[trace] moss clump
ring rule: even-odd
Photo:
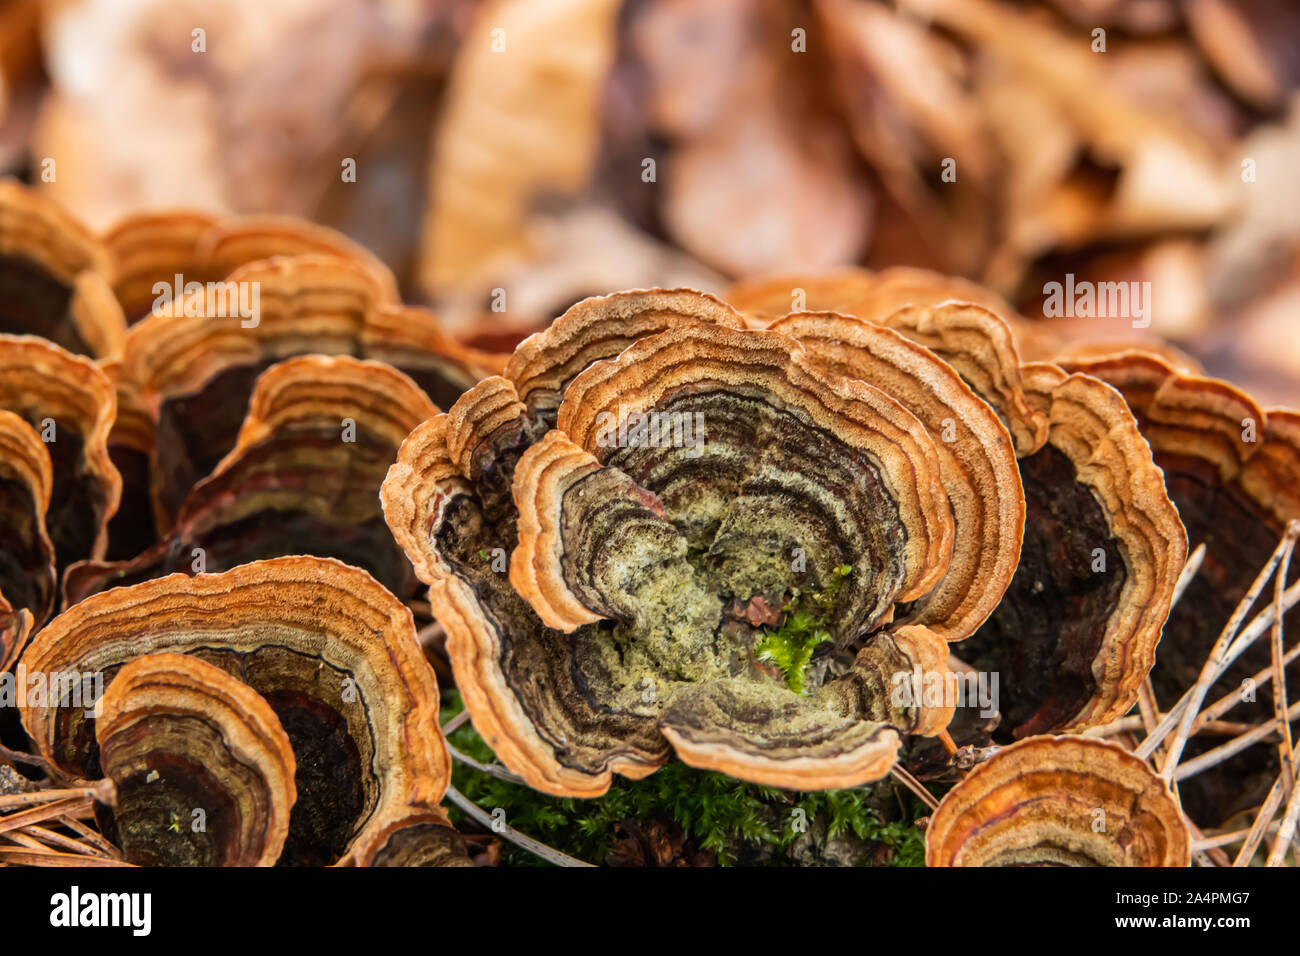
[[[805,693],[805,672],[815,647],[831,640],[829,632],[819,625],[813,615],[806,611],[794,610],[788,605],[783,608],[788,615],[779,629],[766,632],[755,649],[759,660],[772,663],[781,669],[789,689],[797,693]]]
[[[641,781],[630,781],[618,776],[605,796],[591,800],[551,797],[456,763],[453,774],[455,787],[489,813],[501,807],[510,826],[573,857],[599,865],[607,861],[620,826],[628,821],[666,821],[680,826],[691,851],[710,853],[720,865],[793,865],[842,862],[825,849],[832,842],[853,846],[854,858],[890,866],[920,866],[924,858],[923,834],[912,822],[925,813],[924,805],[886,780],[873,788],[801,793],[744,783],[720,774],[697,770],[675,761]],[[450,736],[452,745],[485,764],[495,759],[491,750],[468,723]],[[543,861],[507,842],[503,857],[509,865],[548,865]],[[446,695],[442,717],[444,723],[463,708],[459,696],[454,690]],[[465,815],[451,806],[452,821],[460,823]]]
[[[789,602],[782,607],[785,618],[778,629],[765,631],[756,648],[756,655],[760,660],[772,663],[779,667],[789,688],[796,693],[804,693],[806,669],[816,648],[833,639],[824,623],[832,612],[840,588],[852,569],[848,564],[833,568],[831,581],[826,588],[807,595],[795,590]]]

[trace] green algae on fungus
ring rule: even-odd
[[[893,707],[888,688],[896,670],[946,670],[946,644],[924,626],[890,626],[896,603],[916,600],[941,580],[952,554],[953,527],[934,442],[915,417],[878,388],[817,373],[799,344],[782,334],[743,330],[735,312],[700,293],[653,291],[587,300],[519,348],[505,378],[487,379],[408,437],[381,493],[389,525],[429,588],[430,605],[446,629],[453,669],[476,725],[503,762],[538,790],[577,797],[604,793],[615,771],[636,779],[654,771],[675,751],[685,762],[760,783],[802,789],[850,786],[882,777],[894,763],[903,733],[937,733],[952,710]],[[829,638],[802,658],[790,642],[787,672],[759,652],[766,635],[779,631],[792,598],[818,592],[830,596],[814,615]],[[702,420],[704,440],[684,449],[647,442],[609,443],[610,423],[658,413]],[[478,553],[500,547],[511,554],[508,579],[486,568]],[[774,656],[780,637],[761,650]]]

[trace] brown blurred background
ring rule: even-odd
[[[1114,339],[1155,332],[1270,403],[1300,405],[1300,5],[1289,0],[430,0],[6,0],[0,4],[0,160],[6,173],[39,185],[100,231],[144,208],[293,213],[339,228],[371,248],[396,271],[408,300],[433,304],[464,340],[503,348],[584,296],[632,286],[687,285],[718,291],[742,276],[909,264],[967,276],[990,286],[1065,339]],[[1151,281],[1151,328],[1139,333],[1128,319],[1043,318],[1044,285],[1069,274],[1079,281]]]

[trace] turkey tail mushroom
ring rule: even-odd
[[[268,702],[245,683],[216,666],[187,654],[159,653],[142,655],[121,666],[104,695],[95,727],[101,770],[114,783],[114,796],[104,831],[119,846],[126,861],[139,865],[190,866],[272,866],[279,859],[289,832],[290,814],[296,798],[294,756],[288,736]]]
[[[416,638],[412,613],[365,572],[331,559],[295,556],[245,563],[223,574],[174,575],[93,595],[58,616],[33,638],[22,658],[30,672],[101,674],[110,692],[118,670],[139,656],[165,652],[190,654],[239,678],[268,702],[289,737],[297,763],[297,795],[280,863],[322,865],[348,859],[353,847],[414,807],[437,807],[450,780],[450,758],[437,724],[439,698],[436,680]],[[95,718],[82,708],[29,700],[20,709],[23,725],[39,752],[63,776],[93,779],[100,775],[100,751],[95,745]]]
[[[1168,785],[1141,760],[1116,745],[1091,738],[1039,736],[1002,748],[948,792],[932,815],[926,833],[926,865],[931,866],[1188,866],[1191,852],[1190,833]]]

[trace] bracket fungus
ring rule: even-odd
[[[366,843],[355,848],[353,856],[358,866],[367,867],[467,867],[475,865],[469,858],[464,839],[441,809],[415,810],[407,817],[394,820],[384,827],[374,831]]]
[[[131,561],[80,564],[68,572],[64,591],[70,604],[104,588],[128,585],[176,571],[222,571],[252,560],[295,554],[334,557],[366,570],[397,597],[409,597],[417,586],[408,561],[394,542],[379,507],[378,490],[406,434],[439,411],[412,379],[386,364],[340,356],[295,356],[271,367],[257,379],[234,449],[186,497],[170,533]]]
[[[74,353],[100,358],[112,358],[121,352],[126,323],[112,291],[113,261],[110,253],[86,226],[49,198],[10,180],[0,182],[0,333],[40,336]]]
[[[289,738],[268,702],[253,689],[224,670],[187,654],[159,653],[140,656],[123,665],[104,694],[95,727],[101,769],[114,786],[111,813],[105,813],[104,834],[121,849],[124,859],[137,865],[200,866],[271,866],[278,860],[289,832],[290,811],[296,798],[294,779],[296,766]]]
[[[914,413],[936,441],[941,477],[954,517],[956,537],[947,573],[938,585],[906,611],[905,620],[926,625],[949,642],[961,640],[973,633],[997,606],[1017,567],[1025,516],[1025,500],[1012,439],[992,409],[962,381],[955,369],[934,353],[892,330],[858,319],[831,313],[794,313],[775,321],[768,327],[797,339],[812,353],[815,366],[831,374],[864,381],[882,389]]]
[[[1124,395],[1151,449],[1192,543],[1205,545],[1205,558],[1169,618],[1151,679],[1158,703],[1169,707],[1197,678],[1208,653],[1281,539],[1289,521],[1300,519],[1300,494],[1295,477],[1300,473],[1300,413],[1285,409],[1264,409],[1249,395],[1226,382],[1178,368],[1166,354],[1143,347],[1129,347],[1106,355],[1072,356],[1061,363],[1107,380]],[[1277,773],[1272,748],[1253,748],[1182,784],[1183,801],[1193,819],[1207,826],[1218,825],[1236,811],[1258,804]],[[1244,688],[1253,687],[1255,675],[1271,663],[1268,646],[1262,642],[1243,653],[1215,684],[1211,695],[1241,694],[1241,712],[1264,720],[1274,712],[1270,695],[1245,695]],[[1300,626],[1300,612],[1293,610],[1283,617],[1288,632]],[[1287,667],[1288,683],[1300,676],[1300,666]],[[1287,584],[1300,578],[1300,571],[1293,562]],[[1188,743],[1191,754],[1207,745],[1194,739]],[[1271,598],[1265,595],[1250,612],[1257,613]]]
[[[1047,443],[1019,461],[1027,510],[1025,538],[1016,575],[995,613],[958,653],[976,669],[1002,672],[1003,714],[1016,736],[1097,726],[1124,715],[1136,701],[1139,687],[1151,668],[1187,552],[1187,534],[1166,491],[1163,477],[1120,394],[1098,379],[1039,362],[1022,367],[1024,392],[1032,405],[1046,416]]]
[[[999,315],[979,305],[955,302],[936,305],[908,305],[883,316],[877,321],[929,349],[953,367],[973,391],[992,406],[1012,436],[1019,457],[1037,451],[1047,439],[1047,422],[1043,413],[1028,402],[1023,389],[1020,351],[1009,326]]]
[[[1142,761],[1116,745],[1089,737],[1031,737],[1001,749],[947,793],[932,815],[926,833],[926,862],[928,866],[1188,866],[1191,853],[1190,833],[1167,784]]]
[[[317,865],[349,861],[353,846],[368,844],[373,834],[417,808],[436,808],[446,789],[450,771],[449,757],[437,723],[439,695],[433,672],[421,652],[410,611],[362,570],[331,559],[293,556],[248,563],[221,574],[174,575],[93,595],[58,616],[33,638],[22,658],[30,671],[102,674],[110,694],[120,669],[138,656],[162,653],[188,653],[233,675],[266,700],[287,734],[296,758],[296,795],[280,864]],[[41,755],[63,776],[93,779],[101,774],[101,752],[96,743],[96,720],[81,707],[29,701],[21,706],[22,723]]]
[[[1186,536],[1148,447],[1119,395],[1099,380],[1038,363],[1025,365],[1004,304],[962,282],[919,270],[893,269],[880,273],[846,272],[806,281],[808,297],[869,319],[821,313],[765,317],[764,326],[800,337],[827,370],[879,382],[939,435],[945,482],[961,539],[945,582],[903,618],[925,623],[952,641],[972,638],[955,651],[978,670],[1001,674],[1006,716],[1015,735],[1086,729],[1122,715],[1134,703],[1139,685],[1149,670],[1187,550]],[[891,374],[887,355],[902,348],[886,336],[896,334],[921,347],[907,365],[931,369],[920,381]],[[801,280],[790,278],[741,285],[740,296],[758,310],[781,304],[779,289]],[[997,421],[983,420],[963,393],[972,392],[996,413]],[[991,440],[1008,432],[1014,455]],[[989,594],[970,590],[976,577],[989,583]],[[940,381],[959,402],[936,398]]]
[[[793,311],[831,311],[879,323],[906,307],[924,309],[952,303],[978,307],[997,316],[1013,335],[1021,354],[1033,359],[1044,358],[1056,352],[1060,345],[1046,330],[1020,316],[1006,300],[972,281],[919,268],[896,266],[876,272],[861,268],[810,274],[798,274],[743,280],[732,285],[722,296],[756,323],[769,322]]]
[[[219,218],[203,212],[189,210],[129,215],[115,224],[104,236],[103,241],[115,263],[113,290],[129,322],[133,324],[152,313],[159,298],[159,282],[170,292],[177,276],[181,276],[184,284],[222,281],[239,267],[276,256],[322,255],[356,260],[381,279],[390,300],[397,297],[397,281],[374,254],[333,229],[290,216],[254,215]],[[174,304],[177,297],[172,294],[167,301]]]
[[[21,416],[37,433],[48,451],[52,468],[52,481],[46,523],[61,571],[74,561],[102,557],[107,545],[108,522],[117,509],[121,493],[121,477],[112,462],[106,443],[116,414],[116,392],[110,380],[93,362],[34,336],[0,335],[0,408]]]
[[[0,537],[0,673],[5,672],[16,660],[32,628],[42,626],[53,611],[56,585],[54,550],[46,530],[45,519],[53,483],[50,459],[44,443],[24,420],[12,412],[0,411],[0,520],[5,531]]]
[[[169,525],[169,516],[157,514],[152,493],[151,457],[156,444],[156,428],[152,414],[135,383],[127,377],[120,359],[100,361],[99,367],[112,383],[116,394],[116,412],[107,440],[108,455],[122,479],[122,489],[118,508],[108,523],[108,540],[104,557],[109,560],[125,560],[138,555],[158,540]]]
[[[936,734],[948,723],[953,707],[897,699],[898,674],[946,673],[946,641],[916,623],[890,627],[897,604],[924,597],[945,577],[955,532],[935,444],[919,419],[884,391],[863,381],[821,373],[808,350],[784,333],[745,329],[743,318],[714,298],[693,292],[653,290],[586,300],[519,347],[502,377],[488,378],[407,438],[381,492],[388,523],[430,591],[461,691],[476,727],[504,762],[537,790],[586,797],[606,791],[612,772],[641,778],[675,753],[686,762],[761,783],[803,790],[855,785],[887,774],[904,733]],[[674,424],[649,438],[651,415]]]
[[[256,377],[273,363],[297,355],[313,353],[383,358],[410,374],[435,402],[446,405],[493,367],[477,364],[486,357],[449,341],[430,312],[398,306],[384,278],[357,260],[311,255],[257,261],[238,268],[222,282],[229,289],[222,300],[209,303],[206,291],[190,294],[168,314],[154,314],[135,324],[128,332],[123,361],[125,371],[155,415],[157,430],[152,462],[155,503],[162,516],[173,518],[190,489],[233,448]]]
[[[972,620],[983,627],[948,630],[949,639],[971,638],[955,652],[977,670],[1000,673],[1004,715],[1015,735],[1082,729],[1122,716],[1134,702],[1141,682],[1149,671],[1187,551],[1187,537],[1145,440],[1119,394],[1098,379],[1041,363],[1022,364],[1014,334],[1003,319],[982,305],[948,300],[937,304],[905,306],[876,320],[937,356],[998,414],[1018,454],[1025,540],[1014,548],[1015,577],[991,576],[997,610]],[[950,476],[956,473],[955,455],[975,456],[969,433],[956,433],[957,416],[944,415],[953,442],[941,442]],[[948,487],[954,508],[969,497],[969,484]],[[986,574],[997,565],[987,555],[966,571]],[[842,331],[820,350],[846,353]],[[813,321],[792,315],[770,324],[777,329]],[[962,596],[961,574],[952,570],[953,594]],[[987,509],[991,503],[987,480],[980,503]],[[890,392],[901,398],[908,390],[900,381]],[[928,600],[943,605],[943,588]],[[835,319],[842,329],[852,328],[850,319]],[[968,537],[954,561],[973,545]],[[1007,495],[1012,487],[1003,478],[1000,486]],[[967,528],[989,527],[967,519]],[[935,414],[926,423],[935,430]]]

